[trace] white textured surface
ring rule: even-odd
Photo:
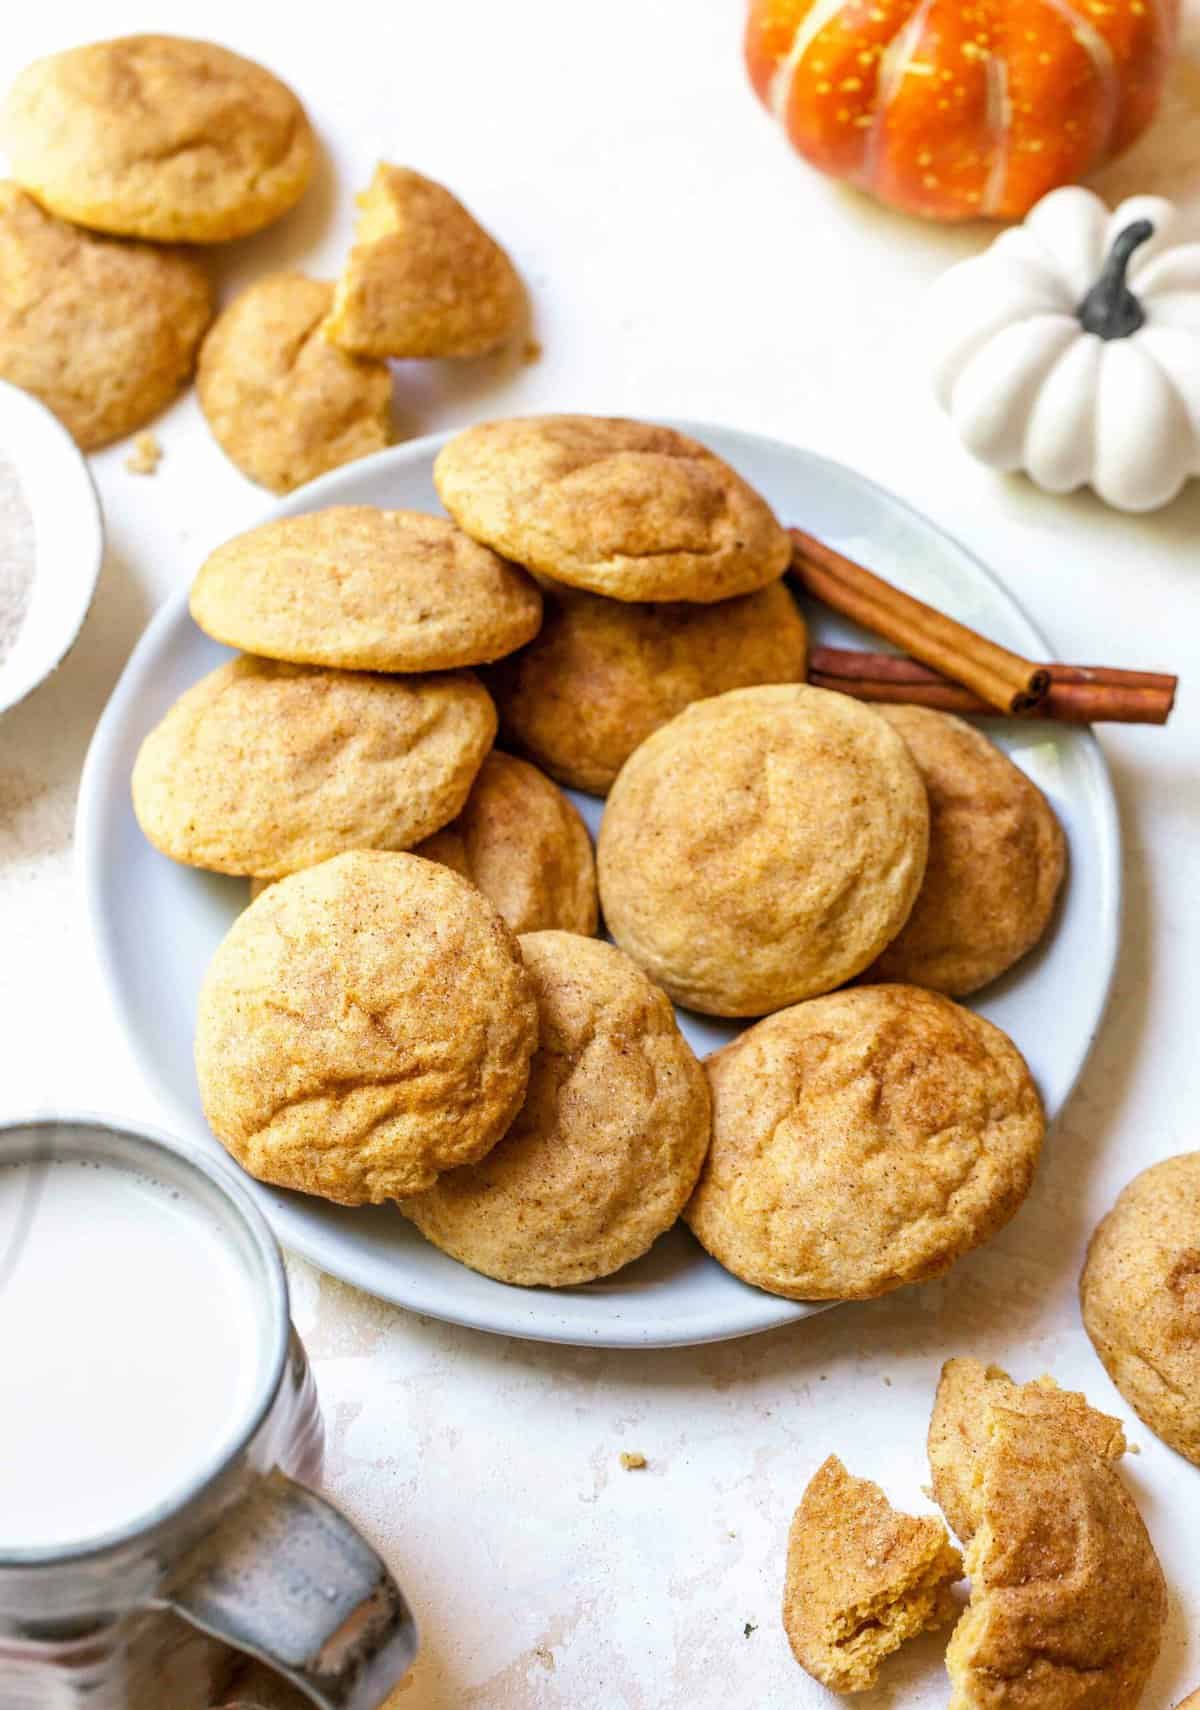
[[[331,1430],[331,1486],[397,1565],[423,1621],[426,1649],[397,1710],[713,1710],[833,1703],[791,1663],[777,1616],[785,1524],[806,1478],[831,1449],[907,1503],[921,1504],[923,1433],[937,1367],[948,1353],[975,1350],[1027,1376],[1045,1368],[1123,1413],[1079,1327],[1073,1284],[1089,1227],[1140,1164],[1199,1143],[1194,971],[1200,960],[1195,854],[1200,802],[1195,686],[1200,679],[1200,487],[1152,519],[1118,518],[1087,497],[1056,501],[972,465],[926,397],[910,332],[927,282],[982,242],[981,232],[938,232],[866,206],[795,165],[742,84],[737,0],[612,0],[601,10],[549,0],[460,0],[455,6],[344,0],[332,10],[170,0],[156,9],[156,26],[214,36],[270,62],[308,100],[329,150],[329,171],[292,221],[218,260],[228,285],[278,264],[332,270],[351,230],[351,199],[380,153],[432,172],[460,190],[509,245],[533,288],[542,361],[510,372],[500,362],[400,378],[400,414],[415,432],[515,409],[569,407],[708,417],[812,445],[863,470],[942,522],[1002,573],[1065,657],[1179,669],[1192,680],[1169,731],[1113,731],[1104,737],[1125,813],[1128,927],[1115,1000],[1094,1059],[1056,1134],[1030,1204],[1000,1239],[946,1282],[737,1345],[650,1355],[539,1348],[421,1323],[294,1267],[296,1315],[313,1351]],[[60,674],[0,723],[0,1100],[6,1109],[51,1098],[157,1117],[106,1016],[77,916],[69,844],[73,798],[88,733],[135,635],[160,597],[193,569],[205,549],[256,516],[264,500],[223,461],[188,398],[157,426],[167,455],[153,480],[129,475],[121,446],[93,460],[106,507],[111,553],[84,638]],[[1164,1710],[1200,1681],[1200,1476],[1133,1423],[1143,1454],[1128,1466],[1172,1585],[1169,1638],[1146,1710]],[[1148,190],[1200,201],[1200,66],[1180,65],[1163,125],[1098,185],[1110,197]],[[143,6],[61,0],[6,16],[0,72],[83,36],[145,26]],[[912,1650],[864,1705],[933,1710],[947,1699],[937,1643]],[[645,1472],[621,1471],[622,1448],[647,1454]],[[1191,49],[1200,53],[1200,8],[1191,5]]]

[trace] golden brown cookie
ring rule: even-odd
[[[315,171],[315,142],[304,110],[291,90],[261,66],[215,44],[167,35],[137,35],[78,47],[33,62],[16,78],[0,116],[0,138],[9,155],[14,177],[53,213],[94,230],[161,241],[208,243],[244,236],[276,220],[300,198]]]
[[[410,169],[379,163],[369,188],[358,197],[360,212],[355,243],[339,280],[325,335],[345,350],[361,355],[398,358],[464,358],[482,356],[504,344],[520,329],[524,318],[524,291],[508,255],[446,188]]]
[[[495,750],[485,759],[460,814],[447,829],[420,846],[419,853],[455,866],[460,854],[439,841],[454,837],[461,852],[462,870],[488,897],[515,933],[527,933],[553,929],[590,936],[597,930],[598,908],[594,858],[588,830],[573,804],[535,766]]]
[[[537,1036],[537,1006],[516,940],[478,889],[444,868],[410,855],[360,851],[342,855],[273,886],[238,917],[210,964],[199,998],[195,1054],[201,1098],[211,1128],[237,1161],[258,1179],[348,1204],[375,1203],[425,1190],[445,1170],[476,1161],[502,1136],[522,1104]]]
[[[134,809],[147,839],[174,860],[220,872],[278,878],[348,849],[409,849],[453,818],[461,808],[495,733],[495,713],[487,693],[469,672],[408,679],[321,670],[242,656],[216,669],[181,696],[141,745],[132,780]]]
[[[1155,1434],[1179,1453],[1200,1466],[1200,1151],[1165,1159],[1136,1176],[1092,1236],[1080,1286],[1083,1322],[1102,1363],[1123,1397]]]
[[[182,388],[193,370],[198,345],[213,312],[210,286],[201,265],[182,252],[92,236],[46,213],[14,183],[0,183],[0,377],[34,394],[55,413],[83,450],[92,450],[135,430],[160,412]]]
[[[1005,972],[1041,939],[1050,921],[1065,869],[1066,849],[1062,828],[1041,790],[983,734],[958,718],[920,706],[896,705],[876,708],[907,743],[927,788],[930,808],[929,854],[923,885],[906,924],[865,975],[870,980],[895,980],[926,986],[953,996],[966,996]]]
[[[980,1473],[979,1524],[965,1557],[972,1598],[952,1637],[946,1659],[953,1687],[950,1710],[1136,1710],[1158,1654],[1167,1608],[1163,1576],[1140,1515],[1110,1463],[1096,1455],[1082,1438],[1050,1415],[1033,1416],[994,1402],[990,1410],[990,1438]]]
[[[850,1475],[836,1456],[829,1456],[809,1483],[791,1523],[783,1604],[783,1623],[796,1661],[817,1680],[839,1694],[865,1691],[875,1684],[881,1662],[916,1634],[951,1623],[958,1611],[950,1588],[962,1575],[962,1559],[936,1518],[913,1517],[893,1509],[878,1484]]]
[[[525,934],[519,944],[538,999],[539,1038],[524,1106],[504,1138],[479,1164],[442,1175],[434,1186],[401,1207],[427,1238],[459,1261],[500,1281],[531,1286],[569,1286],[610,1274],[641,1255],[676,1220],[696,1180],[709,1138],[709,1100],[703,1071],[682,1037],[669,1002],[621,952],[607,944],[561,931]]]
[[[189,608],[198,625],[219,641],[266,657],[357,670],[408,672],[448,669],[495,660],[531,639],[541,623],[542,596],[531,578],[470,538],[444,519],[418,512],[384,510],[369,506],[337,506],[269,522],[229,540],[207,559],[193,585]]]
[[[519,653],[498,665],[488,678],[507,739],[564,784],[599,795],[606,794],[625,760],[645,738],[695,701],[753,684],[803,681],[806,665],[806,625],[785,583],[776,581],[758,592],[707,606],[680,602],[654,605],[632,604],[571,590],[545,591],[545,617],[539,636]]]
[[[704,1247],[735,1276],[771,1292],[797,1299],[864,1299],[943,1274],[961,1256],[993,1236],[1018,1210],[1032,1182],[1045,1127],[1040,1100],[1021,1054],[999,1028],[942,996],[910,986],[859,987],[795,1006],[759,1022],[706,1061],[713,1101],[713,1141],[704,1171],[684,1216]]]
[[[1197,1691],[1191,1694],[1176,1707],[1176,1710],[1200,1710],[1200,1688]]]
[[[735,691],[694,704],[648,738],[628,759],[610,793],[597,845],[601,901],[611,935],[679,1004],[727,1017],[759,1015],[836,987],[860,972],[898,932],[914,903],[925,867],[928,815],[924,786],[904,743],[874,710],[839,694],[803,686],[766,686]]]
[[[954,1358],[943,1365],[928,1435],[928,1451],[934,1496],[959,1540],[967,1544],[976,1530],[982,1459],[989,1440],[989,1418],[992,1401],[1001,1401],[1008,1409],[1034,1417],[1047,1417],[1075,1432],[1098,1457],[1113,1463],[1125,1453],[1126,1443],[1121,1422],[1092,1408],[1081,1393],[1061,1390],[1049,1375],[1019,1386],[1001,1368],[970,1358]]]
[[[758,589],[781,576],[790,559],[790,541],[765,502],[730,466],[698,442],[672,429],[623,419],[561,415],[490,421],[453,437],[437,456],[433,477],[444,506],[466,531],[508,557],[557,581],[621,600],[714,602]]]
[[[338,466],[382,449],[389,441],[392,377],[386,364],[348,356],[322,337],[320,328],[332,300],[332,285],[296,274],[279,273],[261,278],[241,293],[219,316],[201,346],[197,371],[197,394],[212,432],[227,456],[251,479],[276,492],[286,492]]]

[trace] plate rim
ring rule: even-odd
[[[636,1324],[609,1321],[593,1329],[562,1318],[552,1327],[523,1325],[520,1298],[532,1292],[513,1288],[513,1301],[500,1294],[496,1312],[397,1298],[395,1292],[384,1293],[358,1268],[330,1262],[326,1241],[314,1237],[270,1187],[247,1176],[245,1181],[282,1245],[323,1271],[407,1311],[482,1332],[554,1344],[624,1349],[696,1346],[763,1333],[842,1303],[800,1303],[743,1286],[754,1307],[750,1310],[733,1294],[727,1311],[713,1314],[703,1333],[663,1317],[639,1318]],[[190,1135],[197,1121],[145,1050],[116,967],[103,906],[103,825],[114,795],[103,788],[114,772],[107,762],[163,640],[188,614],[190,577],[164,598],[135,644],[97,722],[85,757],[75,818],[76,876],[92,952],[109,1007],[139,1075],[183,1136]],[[1102,980],[1092,990],[1085,1046],[1058,1109],[1067,1104],[1089,1059],[1111,997],[1119,952],[1124,883],[1119,818],[1111,775],[1101,746],[1090,726],[1076,730],[1102,828],[1098,878],[1103,902]],[[1030,649],[1051,657],[1048,643],[1008,586],[949,531],[858,470],[804,446],[718,423],[646,416],[703,441],[712,435],[748,448],[798,456],[849,477],[932,531],[972,565],[1026,632]],[[373,469],[426,462],[459,430],[446,430],[396,445],[341,466],[264,507],[247,528],[333,503],[343,484]],[[538,1291],[528,1313],[545,1312],[546,1291]]]

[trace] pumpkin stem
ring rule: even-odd
[[[1134,252],[1154,235],[1155,228],[1149,220],[1141,220],[1131,224],[1118,234],[1112,245],[1099,278],[1080,304],[1076,313],[1085,330],[1107,340],[1131,336],[1144,325],[1146,317],[1142,304],[1127,285],[1127,273]]]

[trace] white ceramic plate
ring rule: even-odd
[[[67,431],[44,405],[21,389],[0,380],[0,451],[11,461],[24,492],[33,523],[35,571],[28,608],[11,650],[0,664],[0,713],[17,704],[60,665],[79,635],[93,597],[102,562],[104,541],[100,506],[86,462]]]
[[[97,730],[83,776],[77,841],[88,914],[104,978],[135,1055],[185,1137],[216,1148],[202,1116],[192,1066],[193,1009],[204,969],[219,940],[246,901],[247,883],[180,867],[156,853],[139,833],[130,805],[129,778],[139,743],[179,694],[228,655],[191,623],[184,586],[157,615],[136,648]],[[326,1270],[398,1305],[469,1326],[523,1337],[607,1346],[663,1346],[729,1338],[790,1322],[820,1309],[783,1300],[741,1284],[708,1258],[681,1227],[661,1239],[649,1255],[607,1281],[569,1290],[525,1290],[487,1280],[441,1255],[389,1208],[349,1209],[250,1183],[283,1242]],[[1060,914],[1046,946],[983,995],[978,1007],[1016,1039],[1030,1063],[1052,1117],[1060,1109],[1083,1065],[1103,1011],[1116,954],[1120,900],[1119,844],[1113,798],[1100,749],[1087,731],[995,721],[991,732],[1047,793],[1066,827],[1073,859]],[[929,523],[855,473],[810,453],[728,429],[679,422],[735,465],[772,502],[781,518],[797,522],[909,589],[1016,649],[1044,658],[1052,652],[1011,599],[968,554]],[[272,515],[294,514],[338,502],[439,510],[430,474],[441,436],[394,448],[334,472],[276,507]],[[684,1014],[682,1028],[701,1057],[737,1029]],[[824,641],[853,639],[849,630],[832,622],[819,630]],[[594,832],[601,803],[576,796]]]

